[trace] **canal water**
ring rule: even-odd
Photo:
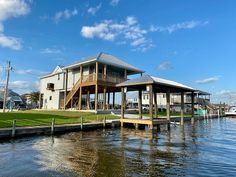
[[[0,142],[0,177],[35,176],[83,176],[87,177],[93,176],[102,177],[135,176],[135,177],[152,176],[236,176],[236,119],[230,118],[221,118],[219,119],[211,119],[198,121],[194,127],[186,123],[184,127],[176,126],[171,126],[170,132],[163,126],[161,131],[154,134],[146,130],[122,129],[115,129],[99,130],[87,132],[78,132],[55,136],[41,136],[24,138],[6,142]]]

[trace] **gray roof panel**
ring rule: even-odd
[[[122,68],[126,69],[139,73],[144,72],[144,71],[137,68],[132,65],[125,62],[120,59],[109,54],[103,53],[99,53],[99,54],[86,58],[75,63],[71,65],[66,66],[62,69],[67,69],[76,67],[82,64],[84,64],[96,61],[106,64]]]

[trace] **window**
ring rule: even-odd
[[[47,83],[47,90],[54,90],[54,84],[52,83]]]
[[[49,100],[52,100],[52,96],[51,97],[50,95]]]
[[[58,74],[58,80],[60,80],[60,74]]]

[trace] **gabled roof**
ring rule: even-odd
[[[40,79],[52,76],[56,74],[64,72],[62,68],[62,67],[63,66],[57,65],[55,69],[54,68],[53,72],[50,73],[40,77]]]
[[[135,85],[153,84],[156,84],[164,86],[168,86],[170,87],[182,89],[190,91],[194,91],[195,89],[193,88],[180,83],[173,81],[161,78],[147,75],[144,75],[134,79],[128,80],[119,84],[116,85],[119,87],[123,87]]]
[[[126,69],[133,73],[143,73],[144,71],[139,69],[132,65],[127,63],[124,61],[116,57],[109,54],[104,53],[100,53],[98,54],[79,61],[78,62],[64,67],[63,69],[71,69],[79,66],[83,64],[87,64],[93,62],[97,62],[110,65],[125,69]]]

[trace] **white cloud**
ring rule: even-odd
[[[228,90],[222,90],[213,94],[212,95],[212,101],[216,103],[221,103],[219,102],[223,103],[224,102],[230,105],[235,105],[236,103],[236,91]]]
[[[39,82],[37,81],[33,82],[29,81],[15,80],[17,81],[13,81],[9,83],[9,88],[13,90],[24,90],[26,92],[30,91],[34,91],[39,90]]]
[[[220,76],[215,76],[213,77],[212,77],[200,80],[197,80],[196,83],[200,84],[204,84],[213,83],[219,80],[220,78]]]
[[[22,48],[21,41],[20,39],[14,37],[6,36],[5,35],[0,33],[0,45],[1,47],[5,47],[15,50],[20,50]]]
[[[60,11],[56,13],[53,19],[54,19],[55,23],[59,23],[59,21],[65,19],[67,20],[74,16],[78,15],[78,11],[76,8],[72,10],[66,9],[64,11]]]
[[[61,50],[54,48],[44,48],[46,49],[42,49],[41,52],[43,54],[57,54],[61,53]]]
[[[131,47],[135,50],[142,51],[146,51],[148,48],[153,47],[152,41],[151,40],[146,38],[147,31],[141,28],[140,25],[135,17],[129,16],[123,21],[118,22],[111,20],[105,20],[92,26],[83,26],[81,30],[81,35],[86,38],[98,38],[109,41],[115,41],[115,39],[119,45],[120,42],[125,43],[129,43]]]
[[[160,70],[167,70],[172,68],[171,63],[169,62],[164,62],[160,64],[157,69]]]
[[[111,0],[110,3],[110,5],[114,7],[117,6],[120,0]]]
[[[187,29],[191,29],[201,26],[207,25],[210,22],[206,21],[197,21],[191,20],[193,21],[188,21],[180,23],[174,24],[168,26],[162,27],[164,26],[156,26],[152,25],[150,28],[150,31],[153,32],[165,32],[172,33],[178,30]]]
[[[49,73],[49,72],[39,70],[27,69],[22,69],[18,70],[14,70],[15,73],[21,75],[30,75],[39,76]]]
[[[102,5],[101,3],[95,7],[91,7],[88,9],[88,13],[94,15],[99,11]]]
[[[4,35],[3,33],[4,31],[4,27],[3,22],[10,18],[22,16],[28,14],[30,10],[29,6],[26,2],[25,0],[0,0],[0,46],[2,47],[6,47],[14,50],[18,50],[22,48],[20,39],[13,37]]]

